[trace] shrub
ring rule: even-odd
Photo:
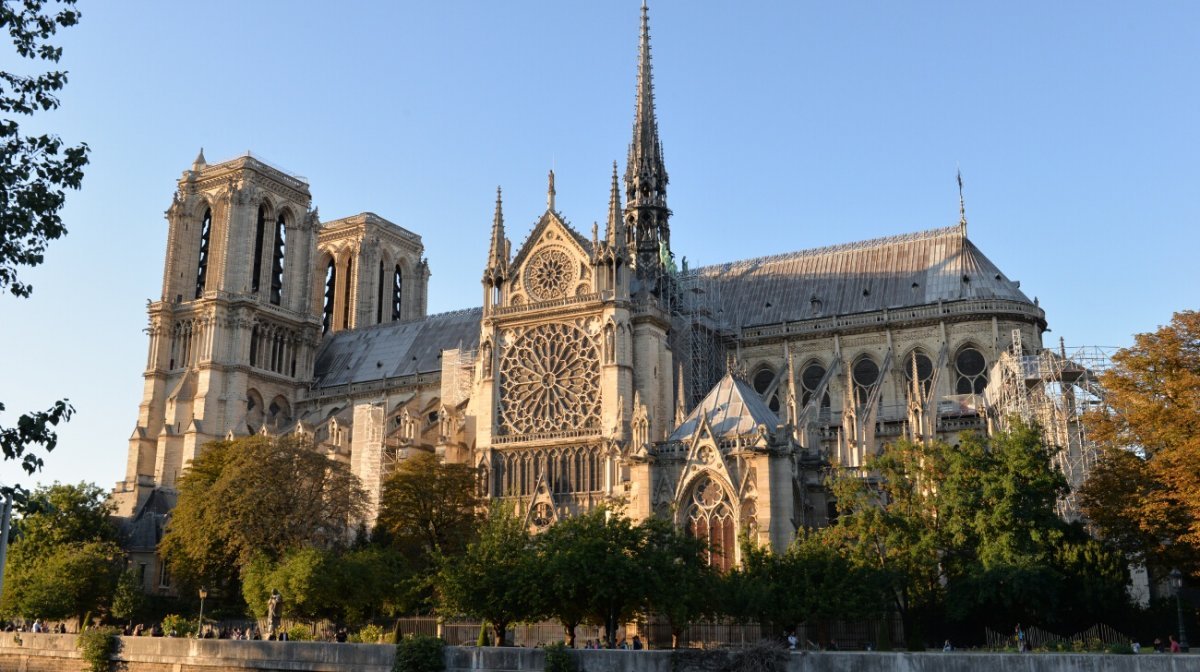
[[[302,624],[295,624],[286,630],[289,641],[312,641],[314,637],[312,630],[309,626]]]
[[[404,637],[397,645],[397,648],[393,672],[444,672],[445,668],[444,654],[443,650],[445,643],[441,638],[418,635]]]
[[[109,672],[112,656],[118,652],[120,647],[119,631],[115,628],[109,627],[88,629],[78,635],[77,647],[81,653],[81,657],[88,665],[89,672]]]
[[[191,636],[195,631],[195,625],[191,620],[177,614],[169,614],[163,618],[161,624],[164,636],[187,637]]]
[[[577,672],[577,667],[575,659],[563,643],[553,643],[544,647],[545,655],[545,661],[544,672]]]
[[[782,644],[770,642],[765,640],[734,654],[727,668],[728,672],[783,672],[787,669],[790,656],[788,651]]]
[[[1133,648],[1129,643],[1123,642],[1114,642],[1116,643],[1109,644],[1106,651],[1111,654],[1132,655],[1133,653]]]
[[[350,642],[375,644],[381,642],[384,635],[383,627],[372,624],[363,627],[348,638]]]

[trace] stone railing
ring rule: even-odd
[[[943,320],[951,320],[975,316],[1011,315],[1043,323],[1045,319],[1044,310],[1024,302],[995,299],[983,299],[948,302],[910,308],[886,309],[881,311],[817,318],[799,321],[748,327],[741,330],[741,337],[746,340],[775,338],[793,335],[810,335],[826,332],[849,331],[861,329],[875,329],[886,325]]]
[[[395,657],[394,645],[179,639],[175,638],[123,637],[115,660],[124,672],[161,672],[168,669],[197,672],[391,672]],[[1145,654],[1135,655],[1031,653],[910,652],[792,652],[785,672],[842,672],[850,670],[877,670],[881,672],[963,672],[1011,669],[1026,672],[1192,672],[1200,667],[1200,654]],[[7,672],[74,672],[86,668],[76,648],[76,636],[4,632],[0,634],[0,670]],[[445,654],[446,672],[540,672],[545,666],[545,652],[538,648],[446,647]],[[572,652],[581,670],[613,672],[674,672],[673,651],[579,650]]]

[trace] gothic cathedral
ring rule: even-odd
[[[507,237],[499,191],[482,272],[483,307],[433,315],[425,310],[430,273],[420,236],[371,213],[322,223],[305,182],[249,154],[210,166],[201,154],[183,175],[171,205],[162,297],[148,306],[150,340],[143,399],[129,447],[126,475],[112,496],[133,529],[131,550],[152,553],[156,528],[173,505],[176,480],[209,441],[258,433],[303,435],[331,459],[347,462],[370,494],[373,519],[383,480],[396,464],[419,451],[473,466],[486,496],[511,501],[533,529],[604,503],[620,502],[634,520],[663,515],[707,542],[713,564],[736,565],[738,534],[783,549],[801,528],[826,524],[831,510],[822,483],[830,468],[857,468],[886,442],[901,438],[954,440],[960,431],[987,429],[984,395],[992,366],[1005,350],[1038,351],[1046,325],[1044,313],[967,238],[965,217],[945,228],[690,269],[677,267],[670,237],[669,181],[655,114],[647,11],[643,5],[633,133],[623,177],[614,163],[605,230],[576,231],[556,207],[552,172],[545,211],[518,250]]]

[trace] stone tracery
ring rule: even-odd
[[[578,327],[567,324],[547,324],[534,327],[516,336],[501,356],[501,378],[500,431],[506,435],[529,435],[571,430],[597,430],[600,424],[599,371],[599,351],[594,339]]]

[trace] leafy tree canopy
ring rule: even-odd
[[[1200,468],[1200,376],[1200,311],[1177,312],[1169,323],[1155,331],[1136,335],[1134,345],[1113,355],[1112,367],[1100,376],[1105,392],[1105,408],[1086,417],[1091,434],[1104,451],[1080,493],[1081,508],[1109,543],[1145,563],[1160,576],[1176,567],[1200,579]]]
[[[206,585],[211,589],[236,585],[240,569],[260,554],[272,562],[281,558],[289,551],[302,548],[337,548],[347,546],[353,529],[364,513],[365,495],[358,480],[344,464],[331,460],[314,450],[309,442],[295,437],[274,439],[256,436],[208,444],[180,479],[178,501],[159,547],[173,574],[186,586]]]
[[[56,135],[23,136],[16,115],[27,116],[59,107],[55,93],[65,87],[68,73],[59,70],[29,75],[0,70],[0,162],[0,288],[18,297],[29,297],[32,287],[18,278],[18,269],[42,264],[47,243],[67,233],[59,213],[65,202],[65,189],[79,189],[83,176],[83,168],[88,162],[88,145],[66,146]],[[73,0],[46,2],[42,0],[3,0],[0,4],[0,27],[8,33],[20,58],[57,63],[63,50],[50,42],[59,29],[75,25],[80,17]],[[46,410],[21,415],[14,426],[0,426],[0,446],[5,460],[18,460],[29,475],[41,468],[43,459],[28,449],[36,445],[49,452],[57,446],[55,425],[70,419],[74,409],[63,399]],[[23,496],[21,488],[8,485],[4,490]],[[0,402],[0,414],[6,407]]]
[[[56,484],[39,488],[30,495],[26,513],[15,521],[16,539],[10,548],[5,570],[3,594],[0,598],[0,611],[10,616],[38,617],[56,619],[80,617],[87,612],[105,608],[113,593],[120,570],[123,556],[116,541],[117,531],[109,518],[110,510],[103,491],[93,484],[64,485]]]

